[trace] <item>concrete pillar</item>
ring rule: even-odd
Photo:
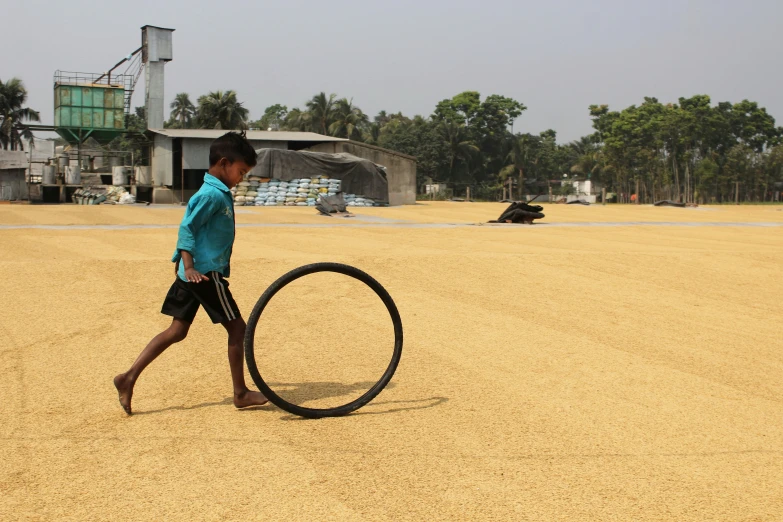
[[[164,62],[150,62],[145,67],[145,86],[146,90],[145,103],[148,129],[162,129],[164,124],[164,111],[165,107],[164,92]]]
[[[172,29],[161,28],[152,26],[143,26],[142,31],[142,60],[145,65],[145,104],[148,129],[163,129],[165,108],[164,91],[164,69],[165,63],[173,59]]]

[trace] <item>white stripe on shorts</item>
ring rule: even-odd
[[[222,284],[219,280],[219,274],[216,272],[212,272],[212,276],[215,283],[217,294],[226,316],[230,320],[236,319],[234,315],[229,302],[225,294],[225,290]]]

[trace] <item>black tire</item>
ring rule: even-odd
[[[292,270],[273,282],[258,300],[249,317],[244,341],[245,355],[248,370],[256,386],[274,405],[289,413],[307,418],[317,418],[343,416],[355,411],[368,403],[380,393],[390,381],[394,374],[401,358],[403,342],[403,331],[401,319],[395,303],[384,287],[368,274],[352,266],[336,263],[325,262],[306,265]],[[304,276],[320,272],[336,272],[354,278],[366,284],[379,296],[389,312],[393,323],[395,340],[393,354],[390,363],[379,381],[360,397],[344,405],[332,408],[309,408],[296,405],[288,402],[274,392],[263,379],[256,364],[254,353],[254,336],[257,325],[263,311],[274,295],[288,284]]]

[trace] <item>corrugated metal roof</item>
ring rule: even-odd
[[[319,142],[335,142],[348,141],[346,139],[322,135],[316,133],[308,132],[272,131],[247,131],[246,135],[249,140],[282,141]],[[159,134],[174,138],[215,139],[229,131],[217,129],[150,129],[150,131]]]

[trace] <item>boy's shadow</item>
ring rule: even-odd
[[[359,396],[373,386],[376,382],[358,382],[350,384],[330,382],[284,383],[274,383],[267,383],[273,390],[285,400],[294,404],[299,404],[309,400],[348,396],[347,402]],[[134,416],[171,411],[184,411],[233,404],[233,398],[229,397],[220,401],[203,403],[190,406],[174,406],[153,410],[134,412]],[[267,410],[275,407],[270,402],[262,406],[252,406],[239,411],[246,411]],[[391,389],[395,387],[396,383],[390,382],[385,389]]]
[[[133,416],[145,415],[147,414],[160,413],[168,411],[184,411],[216,406],[231,405],[233,404],[233,397],[228,397],[220,401],[212,402],[208,402],[190,406],[171,406],[155,410],[137,411],[133,411]]]
[[[357,398],[377,383],[373,382],[359,382],[348,384],[342,382],[320,382],[292,383],[282,383],[272,382],[268,384],[275,392],[285,400],[294,404],[301,404],[309,400],[347,397],[342,403],[346,403]],[[349,415],[376,415],[431,408],[443,404],[450,399],[438,396],[423,399],[401,400],[377,402],[371,402],[361,410]],[[171,406],[160,409],[134,412],[134,416],[173,411],[184,411],[211,407],[233,405],[233,397],[228,397],[220,401],[207,402],[190,406]],[[261,406],[256,406],[245,408],[239,411],[271,410],[277,408],[271,402]],[[286,414],[280,420],[309,420],[297,416]],[[380,405],[400,405],[381,410],[373,408],[368,411],[366,408]],[[396,388],[396,383],[391,382],[384,388],[386,390]]]

